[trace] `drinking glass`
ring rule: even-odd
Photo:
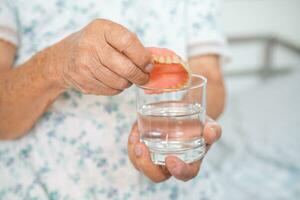
[[[207,81],[205,77],[194,74],[193,73],[191,76],[190,82],[187,86],[177,89],[164,89],[152,88],[141,86],[136,87],[137,110],[138,120],[138,130],[140,134],[140,139],[149,149],[153,163],[160,165],[165,165],[165,160],[167,156],[172,155],[177,157],[186,163],[191,163],[202,158],[205,152],[205,143],[203,137],[202,138],[205,119],[206,97],[206,85]]]

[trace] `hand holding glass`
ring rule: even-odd
[[[206,79],[200,75],[192,74],[190,84],[180,89],[161,89],[138,86],[136,95],[137,99],[138,127],[141,137],[141,141],[144,142],[149,149],[152,161],[156,164],[165,165],[165,160],[168,155],[176,156],[187,163],[191,163],[202,158],[205,152],[205,143],[203,137],[202,137],[205,119]]]

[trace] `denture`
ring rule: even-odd
[[[151,62],[153,65],[153,69],[150,74],[150,78],[148,83],[144,87],[155,89],[179,89],[185,86],[189,83],[190,77],[190,70],[187,64],[174,52],[168,49],[162,48],[149,47],[148,49],[151,54]]]

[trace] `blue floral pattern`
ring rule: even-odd
[[[149,199],[153,200],[160,199],[217,199],[219,195],[218,186],[210,170],[209,163],[206,164],[199,177],[187,183],[182,183],[173,179],[160,184],[151,183],[147,178],[134,169],[127,157],[127,137],[136,118],[135,107],[134,89],[132,87],[118,96],[110,97],[84,95],[72,90],[61,95],[26,136],[16,141],[0,141],[0,200],[11,200],[15,199],[38,200],[43,199],[56,200],[93,199],[138,200]],[[0,37],[13,43],[18,46],[16,65],[21,64],[37,52],[79,29],[95,18],[106,18],[121,24],[136,32],[146,46],[161,46],[173,49],[184,57],[190,56],[189,51],[190,46],[194,44],[209,44],[214,43],[222,46],[224,42],[215,20],[217,4],[215,0],[154,0],[150,1],[126,0],[89,0],[83,1],[61,0],[0,0],[0,27],[8,27],[18,34],[8,36],[0,32]],[[201,54],[205,45],[201,45]]]

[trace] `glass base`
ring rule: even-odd
[[[175,156],[177,157],[186,163],[192,163],[203,158],[205,154],[205,149],[206,151],[204,140],[202,140],[201,144],[193,148],[177,151],[167,152],[169,151],[156,151],[152,149],[148,149],[150,150],[151,159],[154,164],[161,165],[165,165],[165,159],[169,156]]]

